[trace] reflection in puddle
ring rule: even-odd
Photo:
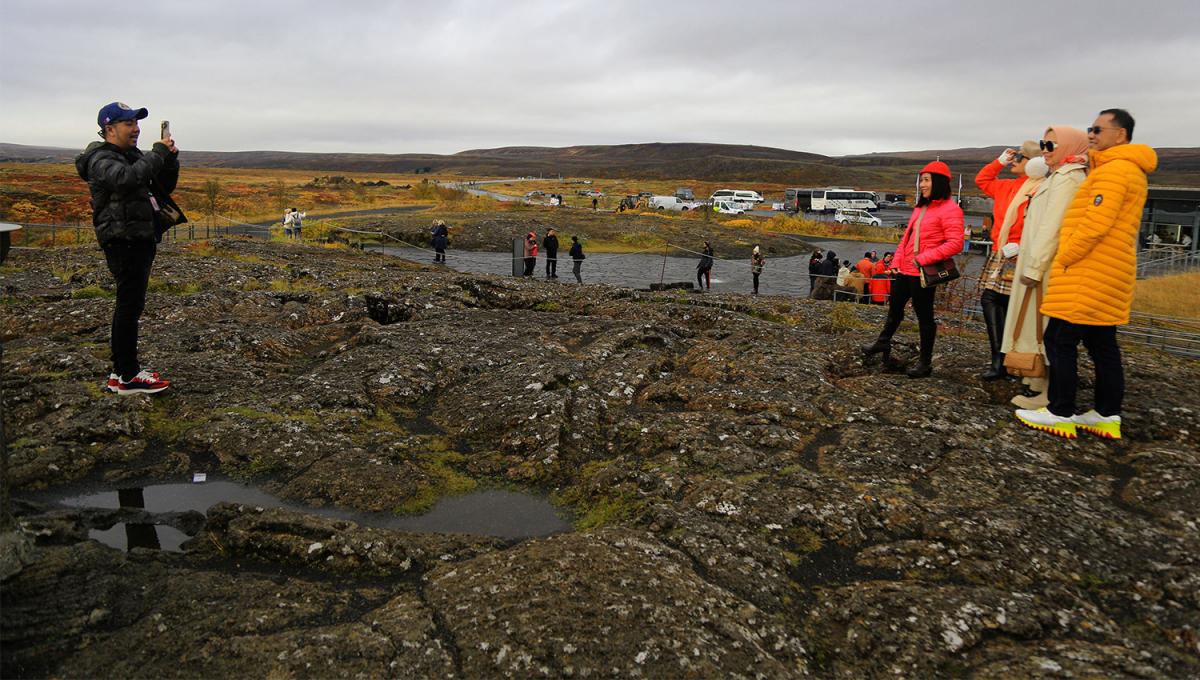
[[[330,508],[314,508],[278,499],[255,488],[230,481],[212,481],[201,484],[163,484],[44,500],[80,508],[137,508],[153,513],[192,511],[204,512],[215,503],[228,502],[256,507],[291,509],[329,518],[347,520],[366,526],[424,533],[461,533],[515,539],[546,536],[573,530],[570,521],[544,498],[505,490],[483,490],[460,496],[444,498],[427,513],[419,516],[399,516],[388,513],[362,513]],[[175,550],[189,537],[170,526],[123,523],[105,531],[92,530],[91,537],[115,548],[146,547]]]
[[[182,543],[191,537],[172,526],[161,525],[126,523],[119,523],[107,530],[89,530],[89,537],[111,547],[126,551],[136,548],[146,548],[180,553]]]

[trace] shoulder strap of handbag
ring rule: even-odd
[[[914,234],[914,244],[913,248],[914,258],[919,252],[919,242],[920,226],[928,206],[922,208],[913,228]]]
[[[1042,288],[1040,282],[1037,286],[1027,287],[1021,305],[1013,333],[1013,340],[1014,346],[1021,333],[1031,295],[1036,289],[1036,298],[1037,306],[1035,310],[1036,336],[1038,345],[1042,345],[1044,335],[1041,320],[1040,307],[1042,303]]]

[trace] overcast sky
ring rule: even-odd
[[[465,149],[517,145],[557,146],[682,141],[754,144],[834,155],[1019,143],[1054,123],[1087,127],[1101,108],[1127,107],[1138,121],[1134,140],[1156,146],[1200,146],[1200,2],[1193,0],[942,2],[694,2],[583,0],[374,2],[370,0],[265,2],[246,0],[154,1],[112,4],[66,0],[0,0],[0,142],[80,148],[94,137],[97,111],[117,99],[151,111],[142,146],[156,135],[158,119],[169,119],[181,149],[452,153]]]

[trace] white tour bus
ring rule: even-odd
[[[832,213],[839,209],[848,209],[874,211],[878,209],[874,192],[866,191],[858,191],[851,188],[839,187],[829,187],[821,189],[812,189],[811,194],[811,211],[825,213]]]
[[[763,198],[758,192],[746,190],[721,189],[714,192],[710,198],[710,202],[714,202],[722,200],[726,200],[753,205],[764,202]]]

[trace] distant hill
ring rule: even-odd
[[[879,189],[909,189],[914,175],[926,161],[939,157],[951,164],[956,172],[962,172],[968,184],[975,171],[998,155],[1003,146],[938,150],[887,152],[836,157],[762,146],[695,143],[648,143],[638,144],[549,147],[520,146],[468,150],[449,155],[408,154],[300,153],[273,151],[214,152],[186,150],[186,161],[190,166],[311,170],[320,172],[413,173],[419,171],[495,176],[554,175],[608,178],[685,179],[786,184],[800,186],[838,184]],[[1160,166],[1152,181],[1155,185],[1200,186],[1200,148],[1159,148]],[[79,150],[0,143],[0,162],[62,163],[71,162]]]

